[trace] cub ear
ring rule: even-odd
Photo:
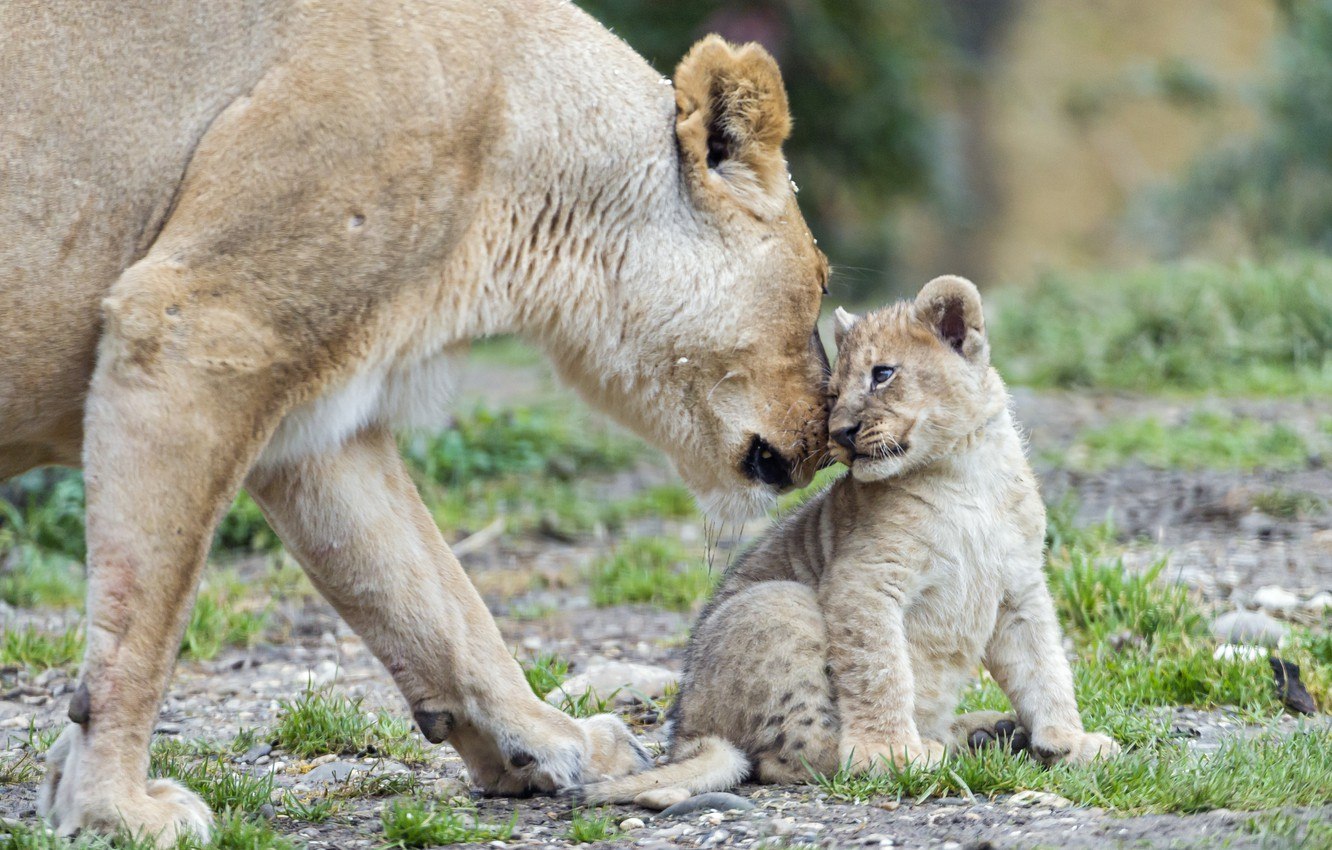
[[[840,353],[846,336],[861,317],[855,314],[850,313],[838,305],[834,313],[834,341]]]
[[[963,278],[949,275],[933,279],[923,287],[914,304],[918,317],[933,329],[941,339],[955,351],[968,360],[987,359],[988,353],[981,296],[975,285]]]
[[[781,148],[791,129],[788,101],[778,66],[772,56],[756,42],[736,47],[714,34],[697,42],[677,66],[674,79],[677,113],[676,131],[686,171],[696,192],[725,192],[760,218],[773,218],[784,210],[790,188]]]

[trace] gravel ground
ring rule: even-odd
[[[1216,811],[1192,815],[1123,817],[1049,798],[950,799],[865,805],[833,803],[812,787],[754,787],[737,789],[755,807],[742,813],[697,812],[667,819],[625,806],[613,809],[617,821],[631,819],[613,844],[658,847],[753,846],[764,840],[825,846],[972,847],[1282,847],[1245,828],[1255,813]],[[1218,609],[1247,606],[1262,587],[1277,585],[1304,599],[1332,587],[1332,513],[1285,519],[1267,517],[1252,510],[1245,494],[1276,486],[1332,495],[1332,471],[1315,460],[1303,471],[1284,475],[1169,471],[1132,467],[1091,474],[1042,469],[1048,497],[1075,492],[1088,522],[1113,512],[1119,529],[1133,542],[1129,564],[1172,552],[1170,574],[1198,589]],[[517,653],[554,652],[572,661],[576,673],[603,659],[624,660],[677,670],[690,620],[685,614],[634,606],[591,608],[584,587],[568,579],[607,545],[595,539],[569,544],[534,537],[500,540],[467,556],[465,563]],[[228,650],[212,663],[181,662],[156,729],[161,736],[230,740],[240,729],[272,726],[279,699],[290,697],[308,682],[330,683],[376,707],[407,714],[385,670],[320,600],[285,601],[270,621],[284,637],[249,651]],[[1065,451],[1080,430],[1111,416],[1165,415],[1184,402],[1020,393],[1018,414],[1030,429],[1033,456],[1039,459]],[[0,741],[25,739],[30,722],[45,729],[60,724],[72,685],[66,675],[54,671],[35,677],[7,670],[0,708]],[[571,804],[564,799],[492,800],[473,799],[483,821],[518,824],[510,846],[566,845]],[[351,799],[338,821],[310,827],[278,817],[274,825],[313,847],[378,846],[380,798]],[[391,763],[327,757],[304,763],[273,752],[237,769],[276,771],[277,785],[302,790],[331,786],[347,771],[396,772],[407,768]],[[1332,416],[1332,404],[1269,401],[1230,403],[1227,409],[1310,428]],[[462,764],[448,747],[438,747],[415,775],[442,795],[467,794]],[[1174,721],[1204,749],[1242,729],[1227,713],[1180,710]],[[32,817],[36,785],[24,784],[0,789],[0,817]],[[648,741],[660,740],[661,729],[653,711],[630,711]],[[648,531],[698,537],[696,525],[654,521]],[[649,468],[607,486],[632,489],[663,474]],[[1298,822],[1332,821],[1331,808],[1287,811]],[[12,625],[35,618],[25,611],[0,612]],[[236,565],[244,574],[269,568],[257,560]]]

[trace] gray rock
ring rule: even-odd
[[[259,758],[270,755],[273,749],[271,744],[267,743],[258,743],[249,748],[244,754],[237,759],[241,763],[255,763]]]
[[[600,698],[607,699],[614,693],[616,704],[631,704],[644,698],[657,699],[664,697],[667,688],[678,681],[678,675],[667,668],[628,662],[595,659],[590,662],[586,671],[572,677],[550,692],[545,699],[552,704],[559,705],[567,698],[576,698],[591,690]]]
[[[1230,611],[1216,618],[1212,625],[1212,634],[1219,641],[1226,644],[1231,644],[1276,647],[1286,635],[1288,630],[1286,626],[1265,613],[1254,611]]]
[[[714,810],[719,811],[745,811],[753,809],[755,805],[752,801],[734,794],[723,792],[712,792],[694,796],[684,801],[671,806],[660,813],[659,817],[676,817],[702,811]]]
[[[270,820],[276,817],[276,808],[270,803],[265,803],[260,807],[259,812],[263,818]]]
[[[318,766],[305,775],[303,779],[306,783],[317,784],[327,784],[345,782],[354,772],[363,771],[369,771],[372,766],[344,761],[333,761]]]

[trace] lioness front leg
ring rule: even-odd
[[[647,767],[650,759],[619,720],[608,715],[578,722],[535,697],[482,601],[447,546],[403,467],[391,434],[378,428],[367,430],[333,453],[253,472],[247,485],[274,527],[318,587],[389,669],[411,708],[424,735],[433,742],[449,741],[462,755],[475,782],[488,792],[509,794],[565,788]]]
[[[903,619],[908,570],[897,564],[861,564],[845,558],[830,565],[819,587],[819,602],[828,631],[828,660],[841,722],[840,762],[859,773],[912,763],[928,766],[939,763],[945,752],[941,742],[921,739],[914,717],[914,682]]]
[[[78,686],[69,704],[70,725],[48,754],[48,771],[38,807],[61,836],[84,830],[113,832],[121,829],[167,846],[186,834],[207,837],[212,819],[199,796],[170,780],[147,780],[149,741],[167,680],[175,661],[197,582],[217,522],[272,424],[258,411],[277,409],[271,382],[240,370],[194,360],[189,342],[194,324],[189,306],[174,291],[184,271],[145,263],[128,270],[105,305],[105,328],[96,370],[90,386],[85,425],[88,571],[86,649]]]
[[[1046,762],[1063,761],[1080,764],[1117,753],[1119,746],[1107,735],[1085,732],[1077,707],[1071,670],[1064,653],[1053,602],[1042,578],[1017,593],[1006,594],[1002,602],[994,633],[987,648],[984,664],[1006,694],[1030,734],[1030,751]]]

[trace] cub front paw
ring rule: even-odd
[[[1072,729],[1047,729],[1033,733],[1030,749],[1032,753],[1047,764],[1062,762],[1077,765],[1087,764],[1101,758],[1109,758],[1120,753],[1120,747],[1114,740],[1103,734],[1093,733]]]
[[[908,765],[921,768],[933,768],[942,762],[946,754],[946,749],[942,743],[928,739],[914,742],[895,743],[875,742],[844,742],[840,750],[841,763],[848,766],[853,773],[883,772],[894,769],[900,770]]]

